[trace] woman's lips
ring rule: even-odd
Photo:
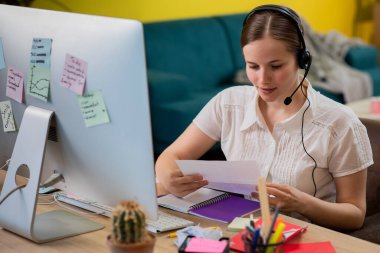
[[[261,90],[263,94],[270,94],[277,88],[260,88],[260,90]]]

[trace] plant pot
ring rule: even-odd
[[[109,252],[114,253],[152,253],[153,251],[156,240],[155,236],[151,234],[148,234],[148,239],[142,242],[138,243],[125,244],[116,242],[117,241],[112,240],[110,234],[107,238],[106,242],[108,249],[109,247]]]

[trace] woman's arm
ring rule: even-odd
[[[175,161],[178,160],[194,160],[199,158],[211,148],[216,142],[205,134],[192,122],[189,127],[179,136],[177,140],[168,147],[159,157],[156,162],[155,168],[156,170],[156,175],[159,181],[164,187],[167,190],[171,193],[177,196],[184,196],[206,185],[207,181],[200,175],[183,176],[182,172],[179,169]]]
[[[366,185],[367,171],[366,169],[356,173],[334,179],[336,187],[336,203],[331,203],[317,198],[303,192],[291,186],[271,183],[267,183],[267,190],[269,195],[273,195],[275,197],[270,197],[269,200],[271,206],[280,206],[283,211],[296,211],[317,224],[335,229],[359,229],[363,224],[366,211]]]

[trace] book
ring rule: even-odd
[[[158,204],[163,207],[177,211],[192,214],[201,217],[227,223],[231,222],[236,217],[242,216],[259,209],[261,205],[256,201],[252,201],[239,196],[232,195],[228,193],[206,188],[202,188],[184,197],[180,198],[170,194],[158,198]]]
[[[283,233],[284,239],[285,237],[285,242],[287,242],[291,239],[303,232],[308,228],[306,226],[302,227],[291,223],[285,222],[285,228]],[[244,243],[242,237],[246,231],[244,230],[243,230],[230,239],[230,248],[236,251],[243,252],[244,252]],[[262,222],[262,220],[260,217],[255,223],[255,227],[260,227]]]

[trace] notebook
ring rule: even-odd
[[[308,228],[306,227],[302,227],[291,223],[285,222],[285,228],[283,234],[285,238],[285,242],[287,242],[299,234],[303,232]],[[243,252],[244,252],[244,243],[242,239],[242,237],[245,232],[245,229],[234,236],[230,241],[230,248],[236,251]],[[260,217],[255,223],[256,228],[261,226],[262,219]]]
[[[231,222],[236,217],[242,216],[254,211],[259,210],[260,206],[259,202],[245,199],[244,198],[227,193],[206,188],[202,188],[184,197],[180,198],[170,194],[158,198],[158,203],[160,206],[181,212],[195,215],[201,217],[227,223]]]

